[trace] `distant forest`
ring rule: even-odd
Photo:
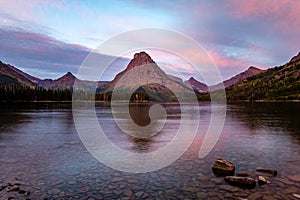
[[[33,88],[26,86],[14,85],[10,85],[8,86],[1,86],[0,89],[0,101],[7,101],[5,102],[14,101],[63,101],[67,101],[72,99],[72,93],[71,91],[66,89],[64,90],[47,90],[39,87]]]
[[[40,101],[72,101],[72,93],[73,95],[72,89],[46,89],[39,87],[32,88],[32,87],[17,85],[8,85],[4,86],[0,86],[0,101],[5,102],[17,102]],[[93,96],[89,93],[82,91],[76,93],[78,99],[83,100],[111,101],[111,94],[105,94],[97,92]],[[149,96],[144,92],[135,92],[131,97],[130,101],[149,101]],[[95,97],[94,99],[90,99],[91,97]]]

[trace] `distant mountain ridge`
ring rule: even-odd
[[[20,74],[29,80],[34,83],[39,83],[37,82],[41,80],[40,79],[30,75],[31,74],[26,73],[15,67],[8,64],[7,65],[7,66],[16,72]]]
[[[271,68],[241,81],[231,86],[226,89],[227,97],[230,100],[300,100],[300,52],[298,55],[293,57],[289,62],[284,65],[277,67]]]
[[[221,83],[211,86],[211,88],[209,89],[213,90],[211,91],[218,90],[224,87],[226,88],[238,83],[241,81],[250,77],[258,74],[264,71],[265,70],[262,70],[253,66],[250,66],[248,69],[236,75],[231,78],[226,80],[222,83]]]
[[[166,74],[145,51],[135,54],[130,62],[124,70],[117,74],[112,81],[97,81],[79,80],[70,72],[55,80],[49,79],[40,79],[26,73],[11,65],[0,62],[0,86],[25,86],[31,88],[35,88],[40,87],[49,90],[68,90],[72,91],[75,80],[79,88],[97,88],[97,92],[111,94],[118,81],[125,75],[129,76],[123,85],[124,89],[130,87],[136,84],[137,80],[146,80],[148,84],[143,85],[138,91],[146,93],[153,97],[172,99],[174,95],[168,88],[180,91],[188,91],[193,90],[200,95],[208,92],[208,86],[192,77],[184,81],[180,78],[175,76]],[[228,94],[229,99],[251,99],[255,98],[274,99],[277,94],[279,99],[300,98],[298,94],[299,79],[300,71],[299,67],[300,57],[300,51],[296,56],[292,57],[290,61],[281,67],[270,68],[267,70],[262,70],[252,66],[246,70],[223,82]],[[220,89],[222,84],[218,84],[213,86],[209,86],[210,91],[214,91]],[[138,70],[137,66],[147,66],[142,70]],[[265,90],[273,91],[270,98],[270,93]],[[155,79],[155,84],[151,83]],[[264,89],[264,93],[260,92]],[[280,90],[284,91],[277,92]]]
[[[225,88],[235,84],[245,79],[258,74],[264,71],[265,70],[262,70],[253,66],[250,66],[248,69],[243,72],[240,73],[229,79],[224,81],[224,84]]]
[[[288,63],[288,64],[292,64],[290,63],[295,62],[300,61],[300,51],[298,54],[291,59]]]
[[[5,64],[0,61],[0,65],[1,85],[22,85],[30,87],[36,87],[36,84],[31,81],[26,77],[25,78],[25,73],[23,74],[21,70],[18,70],[12,66]]]

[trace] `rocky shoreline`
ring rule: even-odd
[[[221,158],[217,158],[214,163],[212,167],[212,170],[216,177],[224,177],[225,182],[232,186],[235,186],[244,189],[254,189],[257,185],[261,186],[265,184],[271,184],[270,179],[276,177],[278,173],[277,170],[261,168],[256,168],[255,173],[251,172],[238,172],[234,177],[235,171],[235,166],[233,163]],[[248,198],[251,199],[260,199],[258,194],[254,193],[247,198],[235,197],[231,198],[234,199],[247,200]],[[295,181],[299,181],[300,183],[300,175],[296,175],[294,176],[290,176],[290,178],[294,178]],[[299,193],[294,193],[292,194],[294,198],[300,199],[300,191],[297,192]],[[279,179],[282,181],[286,183],[290,184],[292,183],[284,180],[286,179]],[[272,199],[274,198],[269,198],[266,197],[262,199]]]
[[[121,199],[125,200],[138,199],[154,199],[158,200],[169,199],[214,199],[250,200],[293,199],[295,200],[300,199],[300,194],[298,185],[300,182],[300,175],[292,175],[285,177],[279,176],[276,170],[260,168],[255,169],[252,171],[240,171],[236,172],[237,167],[232,163],[223,159],[217,159],[212,168],[211,175],[199,173],[202,171],[194,167],[185,166],[184,170],[176,165],[171,168],[144,174],[131,175],[120,172],[114,172],[107,168],[92,173],[97,173],[101,172],[107,174],[106,179],[97,179],[93,181],[93,177],[87,177],[83,174],[72,180],[63,180],[48,178],[54,186],[48,189],[44,188],[42,183],[28,183],[20,178],[15,178],[7,182],[0,179],[0,199],[11,200],[15,199],[30,200],[38,199],[51,200],[78,199]],[[192,179],[186,180],[179,177],[184,177],[188,170],[192,174],[198,170],[198,176]],[[143,180],[148,178],[156,180],[147,186]],[[223,176],[220,174],[221,170],[220,164],[226,172]],[[184,160],[180,159],[179,165],[189,163]],[[217,167],[219,172],[217,176],[213,177]],[[173,178],[179,176],[178,180]],[[232,174],[233,167],[235,169]],[[230,175],[227,174],[230,170]]]

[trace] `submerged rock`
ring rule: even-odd
[[[7,187],[8,187],[8,184],[5,184],[0,186],[0,191],[1,191]]]
[[[298,175],[289,176],[287,177],[293,181],[300,182],[300,174]]]
[[[239,197],[232,197],[231,200],[247,200],[247,199]]]
[[[231,185],[236,186],[243,188],[247,188],[251,189],[255,188],[256,184],[256,183],[255,179],[248,177],[229,176],[225,176],[227,177],[224,177],[224,179],[227,183]]]
[[[235,168],[234,164],[226,160],[221,158],[217,158],[215,161],[213,167],[212,165],[212,169],[215,175],[220,176],[224,176],[233,175],[235,170]]]
[[[267,174],[273,176],[277,176],[277,170],[267,169],[260,168],[256,169],[256,172]]]
[[[19,187],[18,186],[14,186],[10,188],[6,191],[9,192],[15,192],[19,191]]]
[[[18,191],[19,194],[25,194],[26,192],[26,191],[21,189],[21,190]]]
[[[238,171],[237,176],[242,177],[255,177],[255,175],[253,173],[249,172],[239,172]]]

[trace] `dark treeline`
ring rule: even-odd
[[[0,101],[5,102],[16,102],[39,101],[71,101],[73,93],[71,89],[46,89],[39,87],[32,88],[32,87],[16,85],[11,85],[7,86],[0,86]],[[105,94],[97,92],[98,93],[94,93],[83,91],[76,91],[75,99],[80,100],[91,100],[106,101],[110,101],[112,95],[111,93]],[[131,101],[148,101],[149,99],[147,93],[137,92],[131,96]]]
[[[38,87],[32,88],[32,87],[16,85],[11,85],[7,86],[1,86],[0,89],[0,101],[64,101],[71,100],[72,98],[72,93],[71,91],[66,89],[64,90],[48,90]]]
[[[282,66],[269,69],[263,73],[257,75],[244,80],[237,84],[226,89],[227,99],[232,100],[300,100],[300,62],[296,63],[292,63],[286,66]]]

